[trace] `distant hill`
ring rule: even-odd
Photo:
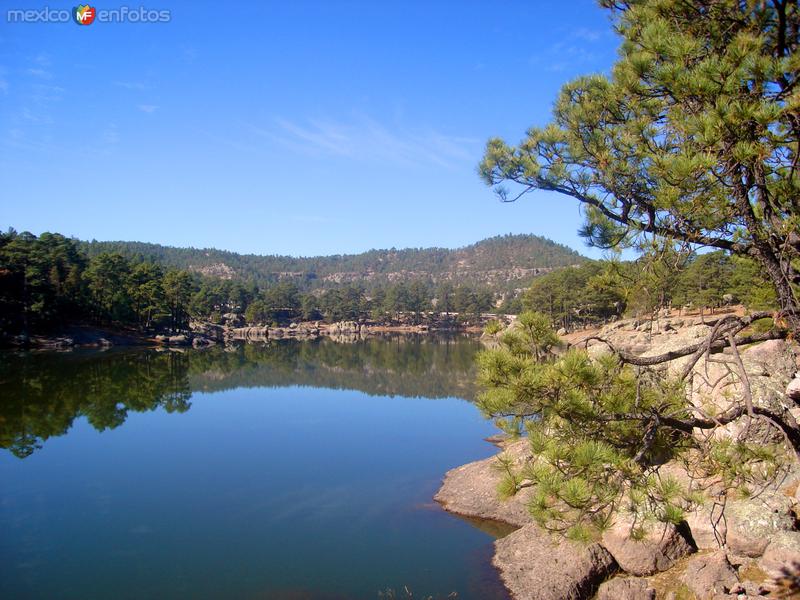
[[[456,249],[428,248],[373,250],[358,254],[306,257],[242,254],[215,249],[180,248],[140,242],[82,242],[83,247],[90,256],[106,251],[118,252],[129,257],[139,257],[155,261],[167,266],[186,269],[226,279],[242,279],[264,284],[290,279],[304,289],[326,288],[349,282],[361,283],[368,287],[392,282],[427,278],[435,283],[450,280],[456,283],[485,284],[499,290],[524,286],[535,277],[557,268],[579,264],[587,259],[568,247],[536,235],[503,235],[486,239],[466,247]]]

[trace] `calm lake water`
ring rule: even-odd
[[[490,562],[493,535],[442,510],[431,499],[447,469],[494,453],[483,438],[496,432],[467,399],[472,396],[472,360],[480,345],[471,339],[383,338],[342,345],[326,340],[179,352],[136,351],[0,354],[0,598],[92,599],[149,598],[230,598],[296,600],[379,598],[379,590],[409,588],[417,599],[426,596],[489,600],[506,598]]]

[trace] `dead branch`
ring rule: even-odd
[[[714,322],[714,326],[708,337],[701,342],[693,344],[655,356],[638,356],[617,348],[608,340],[599,336],[590,336],[576,342],[573,346],[588,346],[589,341],[598,341],[606,345],[612,353],[616,354],[623,363],[639,366],[654,366],[666,363],[691,354],[693,361],[685,368],[682,378],[686,377],[703,354],[709,354],[723,351],[729,344],[729,340],[723,339],[722,335],[734,335],[740,332],[757,320],[773,316],[772,312],[759,312],[745,317],[735,317],[729,314]],[[788,331],[784,329],[773,329],[767,332],[742,336],[734,339],[737,345],[743,345],[788,337]]]

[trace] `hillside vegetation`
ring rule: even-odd
[[[219,323],[232,321],[260,325],[300,319],[333,321],[373,319],[385,323],[399,320],[420,324],[431,311],[444,312],[452,325],[477,319],[479,314],[494,309],[500,299],[513,296],[504,290],[511,287],[515,295],[528,281],[556,266],[584,262],[584,258],[569,249],[535,236],[507,236],[490,239],[460,250],[431,250],[374,251],[360,255],[304,259],[246,256],[213,250],[180,249],[137,243],[85,243],[53,233],[34,234],[12,230],[0,235],[0,338],[53,331],[78,323],[133,328],[143,332],[187,330],[191,319]]]
[[[587,260],[572,249],[536,235],[504,235],[490,238],[459,249],[423,248],[371,250],[358,254],[306,257],[242,254],[214,249],[180,248],[140,242],[82,242],[81,247],[90,258],[103,253],[118,253],[128,258],[138,258],[158,263],[165,267],[188,270],[225,279],[243,279],[261,285],[291,280],[302,289],[331,288],[343,283],[359,283],[371,288],[391,282],[430,279],[432,283],[455,280],[460,283],[489,285],[496,289],[512,289],[524,287],[536,276],[556,268],[578,264]]]

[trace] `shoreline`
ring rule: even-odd
[[[587,542],[577,543],[539,527],[527,509],[537,490],[533,485],[520,488],[516,494],[503,501],[497,492],[502,476],[496,466],[497,454],[504,454],[518,473],[532,456],[527,437],[514,439],[497,435],[485,440],[500,449],[495,455],[448,470],[434,499],[444,510],[462,517],[505,523],[515,530],[495,540],[492,562],[512,597],[518,600],[673,600],[754,600],[781,588],[781,583],[800,576],[800,528],[796,519],[800,511],[800,463],[790,463],[783,475],[754,496],[727,498],[724,526],[713,525],[713,501],[687,508],[684,521],[677,526],[652,521],[644,538],[635,542],[630,536],[632,520],[624,510],[618,512],[612,526]],[[703,338],[720,316],[669,314],[654,322],[626,319],[598,328],[596,333],[617,348],[636,355],[655,355]],[[793,415],[800,417],[800,394],[789,391],[800,388],[800,349],[792,341],[771,340],[750,345],[741,354],[755,392],[755,402],[780,402]],[[559,337],[569,346],[587,346],[591,357],[605,351],[604,343],[592,340],[588,331],[575,331]],[[684,482],[693,477],[677,462],[662,465],[663,471]],[[689,390],[693,403],[705,398],[710,391],[699,382]],[[721,391],[731,374],[714,389],[724,401]],[[703,364],[694,367],[702,374]]]
[[[752,515],[752,511],[766,509],[746,500],[737,501],[729,508],[728,545],[722,548],[715,547],[716,542],[705,537],[706,529],[699,519],[690,519],[692,530],[659,525],[641,541],[630,540],[625,529],[616,525],[598,539],[588,542],[574,542],[545,530],[536,524],[526,508],[533,495],[533,488],[526,488],[507,500],[501,500],[496,491],[501,476],[495,466],[497,455],[504,453],[521,463],[527,450],[527,438],[508,443],[495,455],[453,468],[446,473],[434,499],[443,509],[481,529],[480,523],[490,524],[494,550],[491,562],[512,599],[519,600],[671,600],[677,599],[752,600],[764,597],[779,578],[780,568],[790,568],[798,557],[797,534],[777,517]],[[796,471],[792,477],[769,490],[764,501],[777,513],[798,502],[789,493],[800,477]],[[770,524],[761,523],[765,517]]]
[[[350,322],[327,323],[315,322],[300,322],[280,327],[259,326],[233,327],[193,321],[188,331],[176,333],[147,333],[121,328],[80,325],[67,326],[57,332],[12,336],[0,339],[0,349],[10,350],[63,351],[73,349],[82,349],[120,347],[136,348],[191,347],[200,348],[236,342],[253,343],[292,339],[300,341],[312,341],[324,337],[343,342],[388,334],[413,335],[438,335],[442,334],[479,335],[482,331],[481,327],[473,326],[441,328],[419,325],[374,324]]]

